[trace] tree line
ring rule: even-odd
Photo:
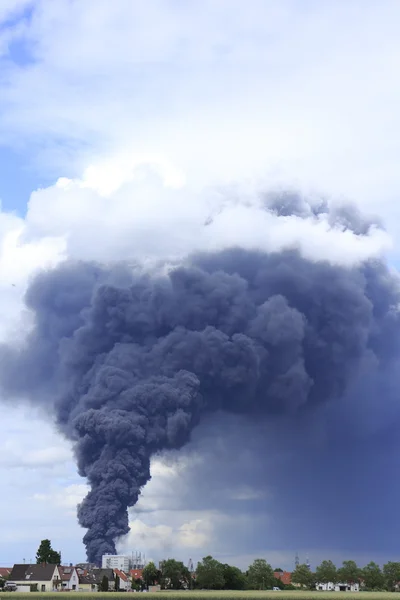
[[[294,589],[299,586],[312,590],[316,588],[316,583],[346,583],[350,584],[359,583],[364,590],[385,591],[395,591],[400,581],[400,562],[388,562],[381,568],[376,562],[370,562],[364,567],[358,567],[355,561],[349,560],[343,562],[339,569],[331,560],[323,560],[313,573],[307,564],[300,564],[293,572],[291,578],[291,584],[286,585],[278,578],[274,576],[276,572],[283,571],[279,568],[274,569],[263,558],[256,559],[245,572],[234,566],[222,563],[211,556],[207,556],[198,563],[195,574],[191,573],[183,563],[174,559],[164,560],[159,570],[152,561],[144,568],[141,580],[132,581],[132,588],[146,587],[159,583],[163,589],[197,589],[220,590],[224,589],[235,590],[260,590],[275,587],[282,589]]]
[[[242,590],[247,589],[260,590],[278,587],[282,589],[287,588],[279,579],[275,578],[273,568],[263,559],[256,559],[245,572],[235,566],[219,562],[211,556],[207,556],[198,563],[195,574],[191,573],[187,567],[182,562],[171,559],[163,561],[159,570],[152,561],[143,569],[142,578],[142,584],[147,587],[159,583],[163,589],[196,589],[221,590],[225,589],[232,590]],[[140,585],[139,579],[131,583],[135,586]]]
[[[317,583],[348,583],[350,584],[359,583],[364,590],[385,591],[395,591],[398,587],[400,580],[400,562],[389,562],[384,565],[382,569],[378,564],[372,561],[362,568],[358,567],[355,561],[349,560],[343,562],[341,567],[337,568],[335,564],[330,560],[325,560],[316,568],[315,572],[311,571],[308,565],[304,564],[298,565],[292,574],[292,582],[306,588],[311,589],[315,588]]]

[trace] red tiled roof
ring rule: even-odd
[[[130,571],[130,575],[136,579],[142,578],[143,569],[133,569]]]
[[[75,569],[75,567],[71,566],[59,566],[58,568],[62,581],[68,581],[70,580]]]
[[[0,567],[0,577],[8,577],[10,574],[12,570],[11,566],[10,568],[4,567]]]
[[[119,576],[120,579],[126,582],[128,581],[128,576],[122,571],[118,569],[114,569],[114,571],[115,575]]]
[[[291,583],[291,573],[289,572],[284,571],[282,572],[278,571],[274,573],[274,576],[277,580],[278,578],[282,583],[286,585],[290,585]]]

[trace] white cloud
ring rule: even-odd
[[[389,0],[378,8],[375,2],[356,0],[352,3],[310,2],[306,9],[289,0],[279,3],[254,1],[250,12],[240,1],[191,3],[186,7],[169,0],[143,5],[122,0],[110,4],[105,0],[91,0],[83,4],[64,0],[51,4],[43,0],[34,3],[34,15],[25,36],[35,60],[21,68],[4,70],[1,95],[3,136],[10,142],[36,141],[35,154],[40,154],[42,167],[55,162],[60,174],[60,161],[79,174],[95,157],[124,152],[159,156],[183,169],[189,182],[207,183],[268,173],[281,180],[317,187],[329,193],[348,195],[379,208],[388,215],[397,208],[393,204],[399,185],[396,152],[400,120],[397,109],[400,91],[395,72],[400,49],[396,26],[399,15],[399,3]]]
[[[176,258],[195,250],[217,250],[234,244],[253,249],[274,250],[298,246],[305,256],[313,260],[328,259],[338,263],[351,264],[371,256],[380,256],[391,248],[391,239],[384,231],[372,228],[368,236],[357,236],[351,231],[331,227],[324,217],[305,219],[294,216],[279,218],[263,209],[258,189],[247,188],[207,191],[193,191],[187,186],[172,189],[158,180],[151,163],[145,163],[148,170],[137,181],[134,170],[117,169],[118,160],[114,158],[91,168],[90,174],[86,171],[81,179],[60,179],[55,185],[34,192],[29,202],[25,225],[25,239],[32,241],[48,240],[56,259],[62,256],[62,249],[69,256],[81,258],[107,260],[119,258],[143,259]],[[101,173],[102,177],[97,178],[94,173]],[[43,262],[39,253],[37,262]]]
[[[184,552],[188,549],[192,549],[201,552],[201,549],[212,543],[213,533],[213,524],[219,516],[203,512],[196,518],[182,522],[182,519],[173,525],[160,523],[153,525],[145,523],[144,520],[136,518],[130,522],[130,531],[128,535],[119,541],[118,545],[119,551],[123,552],[135,547],[139,547],[148,555],[158,555],[160,558],[163,552]],[[164,518],[173,517],[169,513],[165,513]]]
[[[33,409],[24,409],[20,407],[12,407],[7,404],[3,404],[2,417],[2,435],[0,439],[0,469],[6,468],[11,469],[16,468],[37,470],[50,469],[58,470],[71,461],[72,455],[70,443],[59,436],[50,423],[45,422],[43,414],[36,413]]]
[[[195,548],[199,549],[206,546],[210,543],[211,539],[212,526],[209,520],[203,519],[195,519],[181,525],[179,529],[178,538],[179,545],[183,546],[185,548]]]
[[[51,492],[37,492],[32,495],[33,500],[46,503],[51,503],[60,508],[67,509],[70,514],[76,515],[76,510],[77,506],[85,497],[89,490],[89,485],[83,484],[73,483],[59,490],[54,490]]]

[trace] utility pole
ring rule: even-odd
[[[192,559],[190,558],[188,562],[188,569],[190,577],[189,576],[190,581],[189,586],[190,584],[190,590],[192,590],[193,586],[193,576],[194,568]]]

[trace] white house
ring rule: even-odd
[[[9,576],[9,583],[16,585],[18,591],[27,591],[36,590],[39,592],[50,592],[61,588],[61,580],[59,571],[57,565],[43,563],[30,565],[26,564],[15,564]]]
[[[316,583],[316,589],[319,591],[334,591],[341,592],[339,591],[350,592],[360,592],[360,587],[359,583],[344,583],[340,582],[336,583],[330,582],[328,583]]]
[[[61,580],[61,584],[62,590],[78,591],[80,586],[79,585],[79,577],[76,568],[71,565],[69,566],[59,566],[58,569],[60,574]]]
[[[122,571],[118,569],[114,569],[114,573],[115,577],[119,576],[119,589],[122,591],[126,591],[131,590],[131,587],[129,578],[127,574]]]

